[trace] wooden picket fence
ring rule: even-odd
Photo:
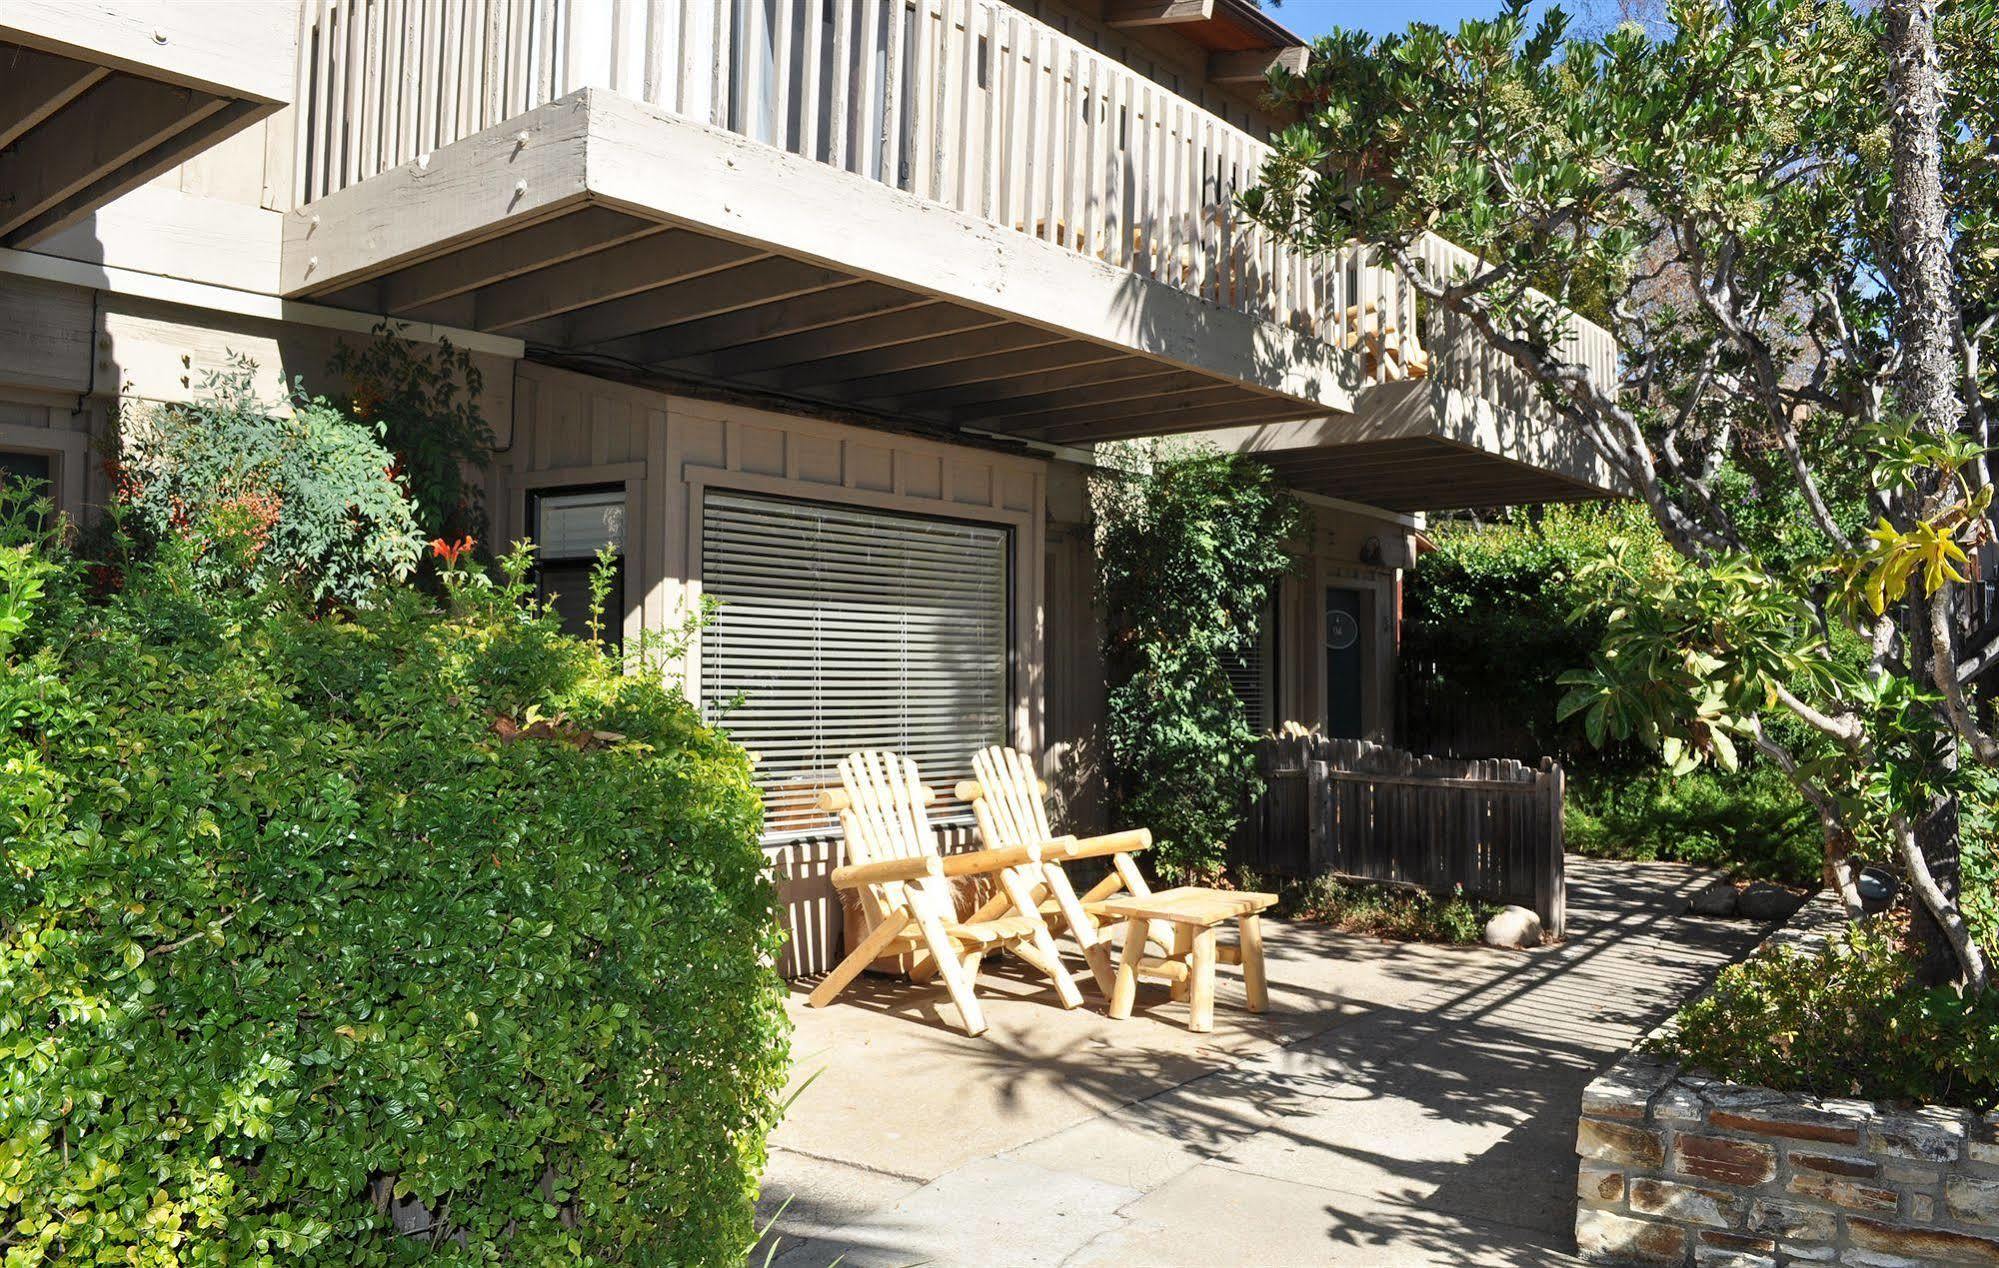
[[[1267,788],[1251,809],[1234,843],[1234,861],[1263,873],[1298,878],[1327,875],[1416,887],[1445,894],[1460,886],[1470,896],[1535,909],[1551,936],[1561,936],[1566,919],[1562,818],[1565,775],[1551,758],[1534,768],[1510,759],[1468,760],[1426,757],[1369,742],[1312,735],[1261,739],[1257,757]]]

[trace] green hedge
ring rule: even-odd
[[[1650,1045],[1663,1054],[1734,1081],[1810,1095],[1935,1103],[1985,1111],[1999,1101],[1999,992],[1970,997],[1953,986],[1919,988],[1902,932],[1883,917],[1845,928],[1820,951],[1773,946],[1722,972],[1713,990],[1681,1011],[1676,1028]]]
[[[754,1194],[787,1060],[773,895],[756,843],[761,814],[748,760],[654,676],[630,675],[519,606],[519,589],[465,590],[453,615],[404,590],[367,613],[312,617],[280,602],[216,595],[172,562],[135,569],[108,603],[85,603],[70,566],[38,547],[0,554],[0,794],[0,1241],[10,1267],[47,1261],[182,1264],[447,1262],[709,1264],[735,1262],[752,1240]]]

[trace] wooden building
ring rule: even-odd
[[[1240,691],[1253,717],[1389,741],[1397,586],[1426,510],[1601,496],[1609,481],[1591,448],[1465,332],[1419,313],[1412,288],[1360,252],[1306,256],[1240,223],[1230,199],[1254,178],[1276,120],[1259,101],[1263,72],[1308,56],[1300,41],[1244,0],[11,0],[0,11],[0,466],[49,478],[63,507],[83,516],[106,496],[100,469],[122,399],[182,399],[231,352],[254,356],[274,398],[293,377],[326,387],[328,354],[387,316],[476,353],[497,441],[488,491],[497,537],[535,536],[554,577],[608,543],[621,553],[624,637],[675,627],[708,596],[725,606],[684,657],[685,688],[762,758],[774,859],[796,898],[793,969],[822,966],[837,934],[823,882],[829,822],[808,807],[834,758],[864,744],[911,751],[946,789],[978,746],[1003,741],[1037,753],[1079,826],[1097,814],[1094,734],[1101,709],[1087,488],[1097,445],[1138,436],[1196,435],[1267,460],[1317,511]],[[1617,351],[1603,330],[1577,319],[1574,352],[1607,375]],[[1421,251],[1439,269],[1466,257],[1434,238]]]

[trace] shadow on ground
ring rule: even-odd
[[[765,1209],[786,1200],[775,1263],[786,1265],[1023,1264],[1544,1264],[1565,1262],[1573,1249],[1574,1123],[1582,1089],[1599,1070],[1758,939],[1757,926],[1684,917],[1685,898],[1708,878],[1690,868],[1570,859],[1569,941],[1531,954],[1391,944],[1275,921],[1266,940],[1274,1008],[1262,1018],[1242,1013],[1239,978],[1223,982],[1214,1034],[1187,1034],[1183,1008],[1155,989],[1129,1023],[1108,1022],[1092,989],[1082,1010],[1063,1012],[1034,977],[1003,968],[981,979],[992,1029],[979,1040],[958,1035],[941,992],[872,979],[827,1010],[796,1009],[800,1073],[820,1071],[776,1136]]]

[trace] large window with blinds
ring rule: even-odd
[[[819,791],[836,780],[835,765],[846,753],[871,746],[901,752],[916,759],[928,785],[944,793],[969,774],[974,750],[1007,740],[1009,687],[1010,535],[1007,528],[709,489],[702,504],[701,574],[704,593],[722,605],[701,638],[701,698],[708,715],[759,758],[758,779],[766,797],[768,837],[827,831],[834,821],[812,805]]]

